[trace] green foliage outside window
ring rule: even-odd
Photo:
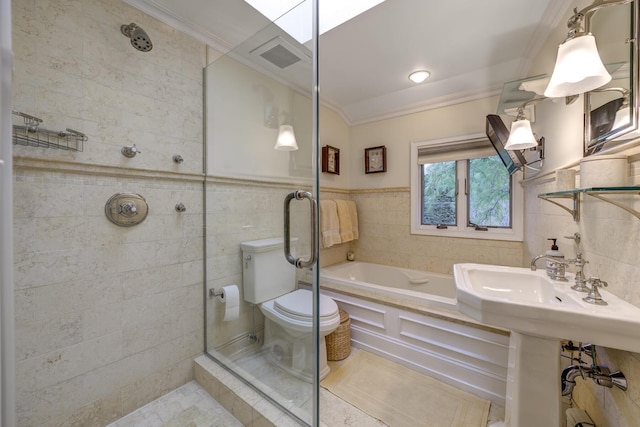
[[[468,193],[467,197],[468,217],[464,221],[482,226],[493,227],[511,227],[511,181],[509,173],[497,156],[493,156],[460,161],[467,165]],[[454,161],[422,164],[422,213],[421,217],[422,225],[441,225],[455,226],[457,222],[456,166],[458,162]]]
[[[432,163],[423,165],[423,188],[422,211],[422,225],[436,225],[440,224],[449,225],[456,225],[456,161],[446,162]]]
[[[469,221],[478,225],[494,227],[511,227],[511,215],[510,200],[511,196],[510,175],[497,156],[469,159],[469,188],[468,201]]]

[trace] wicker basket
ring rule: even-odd
[[[334,361],[342,360],[349,356],[351,350],[350,341],[350,325],[351,321],[347,312],[341,309],[339,310],[340,316],[340,324],[337,329],[326,337],[327,360]]]

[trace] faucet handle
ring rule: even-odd
[[[581,235],[579,232],[575,232],[573,235],[569,236],[564,236],[564,238],[571,239],[577,244],[579,244],[581,240]]]
[[[587,281],[588,284],[592,285],[592,287],[608,287],[608,283],[605,281],[600,280],[598,277],[590,277]]]
[[[607,287],[609,283],[603,281],[596,277],[591,277],[586,281],[592,286],[587,296],[583,298],[584,301],[592,304],[601,305],[607,305],[607,302],[603,300],[601,295],[599,291],[598,292],[598,287]]]
[[[574,264],[575,264],[579,267],[584,266],[584,265],[589,263],[589,261],[584,259],[582,255],[582,253],[576,253],[576,257],[577,258],[568,260],[567,262]]]

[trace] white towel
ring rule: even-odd
[[[347,200],[334,200],[337,206],[337,210],[339,225],[340,236],[342,243],[350,241],[354,239],[353,230],[349,205]]]
[[[358,222],[357,207],[354,201],[347,201],[348,206],[351,220],[352,226],[353,239],[355,240],[359,238],[359,229]]]
[[[322,247],[327,248],[337,244],[341,243],[337,210],[337,206],[334,200],[320,200],[320,213],[321,235],[321,239]]]

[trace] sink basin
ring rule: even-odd
[[[529,269],[476,264],[455,264],[454,269],[458,307],[459,311],[481,322],[511,330],[507,379],[505,415],[505,426],[514,427],[562,426],[562,414],[560,400],[560,339],[568,339],[640,353],[640,309],[608,292],[601,290],[602,297],[609,304],[605,306],[589,304],[581,299],[587,294],[572,290],[574,275],[567,275],[569,282],[560,282],[549,279],[544,268],[533,272]]]
[[[581,300],[586,294],[571,289],[574,277],[567,273],[568,282],[558,282],[548,278],[543,268],[533,272],[528,268],[507,267],[477,264],[455,264],[454,271],[459,311],[481,322],[522,333],[545,338],[568,339],[640,353],[640,308],[630,304],[607,291],[601,290],[602,297],[609,304],[605,306],[594,305]]]

